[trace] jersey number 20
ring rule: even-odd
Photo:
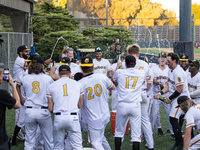
[[[126,87],[128,90],[129,86],[129,81],[130,83],[133,79],[134,80],[131,88],[134,89],[138,79],[138,77],[127,77],[126,80]]]
[[[98,84],[94,86],[94,91],[94,92],[96,96],[100,97],[102,92],[102,89],[101,85]],[[89,90],[88,99],[89,100],[90,100],[94,98],[94,95],[92,95],[93,91],[93,89],[90,87],[89,87],[85,90],[88,92]],[[98,94],[97,87],[99,89],[99,93]]]

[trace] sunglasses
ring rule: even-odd
[[[99,51],[103,50],[99,47],[95,48],[96,51],[101,50]]]

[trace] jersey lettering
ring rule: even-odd
[[[32,88],[33,86],[32,91],[33,93],[37,94],[39,92],[40,92],[39,84],[40,86],[39,82],[36,81],[32,83]]]
[[[139,70],[143,70],[143,67],[140,67]]]
[[[134,89],[138,79],[138,77],[131,77],[132,78],[130,79],[130,77],[128,77],[126,79],[126,87],[128,90],[129,86],[129,80],[135,80],[134,81],[133,84],[131,88]]]
[[[94,91],[95,95],[99,97],[100,97],[102,93],[102,89],[101,85],[98,84],[94,86]],[[93,91],[93,89],[90,87],[89,86],[86,90],[87,93],[89,90],[88,99],[89,100],[90,100],[94,98],[94,95],[92,95]],[[99,93],[98,90],[97,89],[99,89]]]
[[[63,88],[64,96],[68,96],[67,93],[67,84],[66,84],[62,86],[64,87]]]

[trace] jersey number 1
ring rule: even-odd
[[[138,79],[138,77],[127,77],[126,80],[126,87],[128,90],[129,86],[129,81],[132,80],[134,80],[133,84],[131,88],[134,89]],[[130,79],[130,78],[131,78],[132,79]]]
[[[63,88],[64,96],[68,96],[67,93],[67,84],[66,84],[62,86],[64,87]]]

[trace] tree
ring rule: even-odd
[[[159,3],[153,3],[149,1],[151,0],[108,0],[108,25],[125,25],[128,29],[130,25],[139,25],[154,26],[155,20],[155,19],[160,17],[163,13],[163,9],[161,4]],[[102,19],[106,19],[106,13],[105,0],[73,0],[75,4],[75,10],[80,11],[88,15],[89,16],[91,16]],[[164,12],[167,18],[168,17],[172,17],[174,13],[171,11],[164,10],[166,11]],[[178,22],[174,20],[169,20],[164,22],[168,22],[168,24],[175,24]],[[105,25],[105,20],[100,22],[103,24],[101,25]],[[72,5],[69,5],[69,9],[71,9]],[[160,25],[163,22],[159,22]]]
[[[46,58],[50,57],[52,51],[55,44],[57,40],[61,36],[67,40],[68,40],[68,45],[66,46],[74,48],[75,53],[75,59],[76,57],[76,53],[77,49],[84,48],[94,48],[98,46],[100,46],[103,50],[103,57],[106,58],[111,58],[111,50],[113,45],[117,38],[118,38],[123,48],[123,51],[129,45],[134,43],[135,41],[130,37],[132,33],[126,29],[122,28],[112,27],[106,27],[102,28],[84,28],[81,33],[76,32],[78,31],[66,31],[52,32],[48,34],[46,34],[44,38],[39,41],[36,45],[36,50],[42,57]],[[54,60],[58,62],[59,60],[59,55],[62,50],[64,45],[67,44],[67,42],[61,39],[57,44],[57,45],[54,52],[53,59]]]
[[[58,0],[57,1],[53,1],[51,2],[55,5],[53,6],[61,6],[62,8],[66,8],[67,0]]]
[[[63,9],[62,7],[55,7],[53,4],[46,2],[43,3],[38,5],[38,6],[34,11],[34,15],[32,18],[32,22],[31,29],[33,32],[34,36],[34,40],[37,41],[42,38],[43,38],[45,34],[52,32],[65,31],[72,31],[79,27],[79,22],[78,22],[75,20],[73,15],[71,15],[67,9]]]
[[[195,25],[200,25],[200,10],[199,12],[200,8],[200,4],[199,6],[197,3],[193,3],[195,4],[192,4],[192,14],[195,14]]]

